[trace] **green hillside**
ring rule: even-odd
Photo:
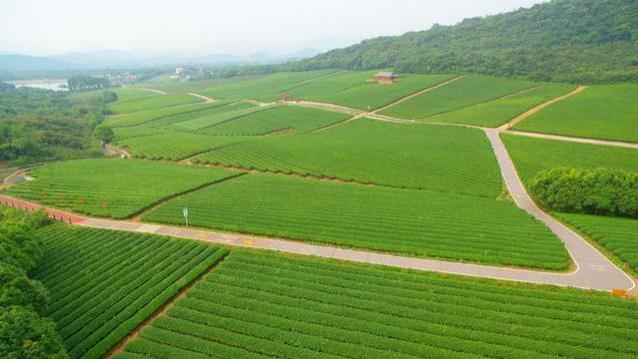
[[[374,38],[346,48],[334,50],[290,65],[293,69],[300,70],[331,68],[355,69],[359,70],[392,67],[400,73],[476,73],[548,81],[589,83],[598,82],[638,81],[638,2],[631,0],[556,0],[511,12],[487,17],[467,19],[453,26],[436,25],[425,31],[407,33],[400,36],[389,36]]]

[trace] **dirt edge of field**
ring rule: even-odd
[[[155,319],[163,315],[173,306],[176,301],[185,297],[188,291],[201,282],[214,271],[213,270],[223,263],[229,255],[230,251],[222,247],[218,250],[224,250],[227,252],[218,260],[199,274],[194,280],[187,284],[171,297],[165,303],[127,335],[124,337],[107,352],[101,357],[104,359],[113,357],[120,353],[133,341],[138,338],[141,331],[150,326]]]

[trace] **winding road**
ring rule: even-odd
[[[576,269],[570,273],[557,273],[437,260],[416,258],[361,250],[346,249],[332,246],[317,245],[294,241],[272,238],[219,232],[197,229],[131,221],[112,220],[89,217],[72,214],[52,208],[45,208],[51,217],[79,226],[104,229],[156,234],[233,246],[255,248],[358,262],[420,270],[512,281],[546,284],[609,291],[616,289],[631,290],[635,288],[633,280],[579,235],[541,210],[530,198],[516,171],[512,161],[500,137],[498,129],[486,129],[485,131],[495,154],[508,190],[516,204],[522,209],[546,225],[564,244],[576,265]],[[0,195],[0,203],[29,210],[41,209],[40,205],[6,196]]]

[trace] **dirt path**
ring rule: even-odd
[[[512,127],[535,114],[549,106],[575,95],[584,91],[589,87],[586,86],[579,86],[572,91],[568,93],[550,100],[534,107],[512,119],[497,129],[503,131],[511,129]]]
[[[617,141],[603,140],[588,138],[571,137],[569,136],[555,135],[540,133],[517,131],[512,130],[503,131],[501,132],[507,134],[544,139],[560,141],[572,142],[606,146],[621,147],[625,148],[638,149],[638,143],[634,143]]]
[[[212,103],[218,101],[212,98],[199,94],[192,92],[188,92],[187,94],[191,96],[193,96],[199,98],[203,100],[207,103]]]
[[[359,115],[367,112],[353,108],[327,103],[309,101],[299,100],[297,101],[282,101],[283,104],[319,109],[335,112],[344,113],[354,115]]]
[[[167,95],[167,92],[164,91],[151,88],[133,87],[134,89],[138,89],[144,91],[151,92],[162,95]]]
[[[132,158],[131,152],[127,150],[122,148],[119,148],[111,144],[105,144],[103,148],[103,150],[105,157],[119,156],[123,156],[128,159]]]

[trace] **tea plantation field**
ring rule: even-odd
[[[582,93],[559,102],[538,113],[517,125],[515,129],[519,130],[582,137],[586,137],[634,142],[638,142],[638,84],[619,84],[613,85],[591,86]]]
[[[243,176],[196,191],[168,202],[144,216],[142,220],[178,224],[183,223],[181,208],[189,207],[189,221],[193,225],[230,231],[256,234],[410,255],[468,261],[490,264],[522,266],[556,270],[566,269],[570,262],[569,257],[562,244],[542,225],[518,209],[510,202],[486,198],[437,192],[396,189],[324,182],[314,180],[264,174]]]
[[[41,203],[90,215],[118,218],[129,217],[166,197],[221,180],[233,175],[222,170],[185,166],[169,163],[159,163],[147,161],[93,159],[58,162],[34,169],[29,173],[36,179],[6,190],[9,195],[36,201]]]
[[[530,82],[475,75],[470,75],[447,85],[422,94],[382,111],[381,114],[397,117],[411,119],[422,119],[470,106],[480,103],[493,100],[525,90],[538,85],[534,83]]]
[[[122,114],[135,112],[145,110],[161,108],[193,103],[202,101],[201,99],[187,94],[176,93],[176,94],[159,95],[128,100],[119,100],[108,105],[108,107],[111,112],[118,114]]]
[[[275,172],[292,173],[304,176],[313,176],[389,186],[474,194],[495,199],[501,191],[501,176],[490,146],[484,134],[479,131],[463,128],[421,125],[400,125],[361,119],[320,132],[305,134],[264,138],[221,148],[204,154],[193,159],[198,162]]]
[[[170,160],[177,161],[215,148],[219,148],[231,144],[246,140],[246,138],[227,136],[210,136],[201,134],[180,132],[166,132],[151,135],[135,137],[117,141],[117,146],[128,148],[133,156],[137,158],[143,158],[155,160]]]
[[[567,167],[589,169],[600,167],[623,169],[629,171],[638,172],[638,152],[634,149],[605,146],[539,139],[512,135],[502,134],[501,136],[516,166],[519,173],[524,181],[530,180],[540,171],[558,167]]]
[[[638,356],[638,302],[614,298],[606,294],[550,287],[545,287],[406,271],[309,258],[302,258],[236,249],[208,276],[194,287],[163,316],[156,319],[116,358],[199,358],[212,357],[235,358],[277,357],[300,358],[417,358],[466,358],[487,357],[530,358],[568,357],[587,358],[628,358]]]
[[[562,213],[557,216],[600,244],[615,255],[624,262],[628,264],[629,268],[636,273],[638,272],[638,219],[598,216],[579,214],[570,214]]]
[[[239,135],[243,136],[252,135],[265,135],[280,130],[288,130],[296,132],[305,132],[328,126],[347,119],[351,116],[346,114],[288,105],[271,107],[258,111],[251,112],[210,126],[203,130],[203,133],[219,135]]]
[[[311,81],[318,79],[336,72],[336,70],[319,70],[321,71],[297,72],[281,72],[263,76],[236,78],[230,81],[216,81],[212,83],[210,87],[203,89],[199,92],[204,95],[212,97],[216,99],[247,99],[265,102],[271,102],[279,99],[279,95]]]
[[[99,358],[164,304],[167,300],[226,255],[228,250],[191,241],[171,239],[165,237],[92,229],[84,229],[55,225],[41,230],[37,235],[43,240],[46,257],[33,274],[51,293],[48,314],[54,321],[71,358]]]
[[[295,100],[304,100],[331,103],[363,110],[378,108],[396,101],[406,96],[455,77],[451,75],[423,75],[411,74],[401,75],[397,83],[390,85],[383,85],[366,81],[380,71],[376,71],[346,71],[311,82],[293,89],[291,93]]]
[[[431,118],[430,121],[457,123],[486,127],[497,127],[505,123],[519,115],[536,106],[567,93],[574,89],[574,86],[558,84],[545,84],[531,90],[513,96],[466,107]]]
[[[111,127],[117,127],[138,126],[153,121],[178,115],[183,115],[190,114],[194,118],[198,116],[200,111],[204,111],[212,108],[216,108],[220,105],[217,103],[215,104],[194,104],[190,106],[178,106],[163,108],[157,108],[119,116],[108,119],[106,123]]]

